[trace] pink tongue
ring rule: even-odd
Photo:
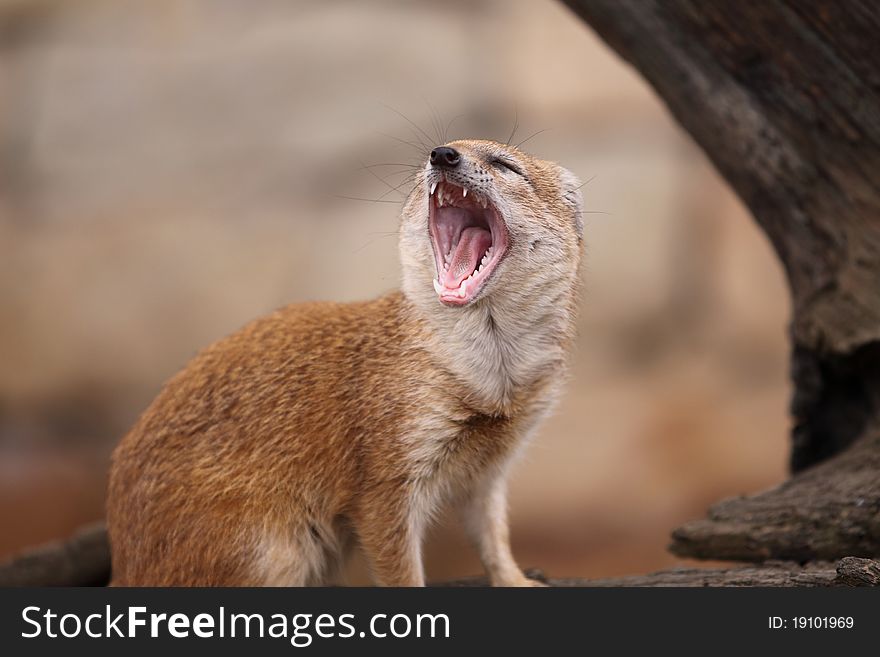
[[[478,227],[470,227],[463,230],[457,246],[454,252],[448,269],[442,282],[447,289],[458,288],[463,280],[473,273],[485,253],[492,243],[491,231]]]

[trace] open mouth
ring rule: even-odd
[[[508,238],[507,230],[497,209],[482,195],[447,181],[431,183],[429,203],[429,223],[437,270],[437,277],[434,281],[434,287],[442,304],[459,306],[468,304],[476,297],[489,279],[507,250]]]

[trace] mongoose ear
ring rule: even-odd
[[[579,238],[583,238],[583,199],[581,191],[582,183],[576,175],[564,168],[560,168],[560,176],[561,196],[566,204],[570,206],[572,210],[577,232]]]

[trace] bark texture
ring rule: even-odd
[[[792,294],[792,376],[795,387],[792,468],[797,471],[845,449],[880,415],[880,278],[880,84],[880,4],[866,0],[770,0],[746,3],[687,0],[565,0],[604,40],[643,75],[747,205],[771,241],[784,266]]]

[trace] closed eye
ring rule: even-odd
[[[524,174],[520,168],[516,165],[508,160],[501,158],[493,158],[490,162],[491,165],[496,167],[496,168],[509,170],[519,175],[524,177]]]

